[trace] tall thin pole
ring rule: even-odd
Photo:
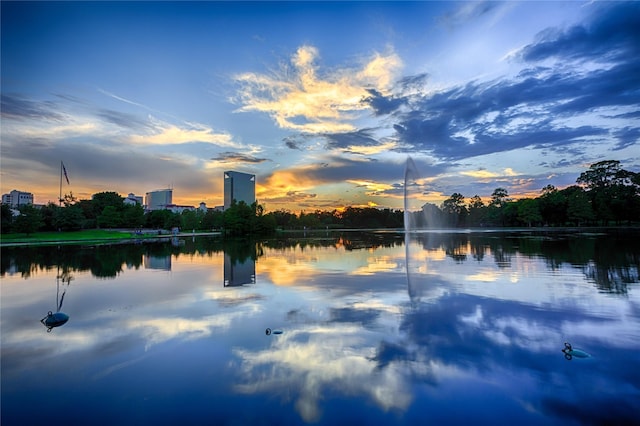
[[[61,160],[60,175],[60,184],[59,201],[59,205],[61,208],[62,198],[62,183],[63,167],[63,163]]]

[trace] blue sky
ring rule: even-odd
[[[16,189],[34,193],[36,203],[58,200],[60,160],[64,161],[71,182],[62,189],[84,199],[101,190],[137,194],[172,186],[176,204],[220,206],[223,196],[222,176],[225,169],[249,172],[257,175],[257,199],[268,211],[284,208],[297,212],[353,206],[403,207],[404,167],[410,155],[421,178],[411,193],[417,202],[440,203],[454,192],[487,198],[497,186],[506,188],[513,197],[537,196],[546,184],[566,187],[594,162],[615,158],[626,169],[640,172],[640,4],[636,2],[230,2],[112,2],[16,3],[2,1],[1,78],[2,101],[1,193]]]

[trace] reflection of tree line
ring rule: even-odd
[[[580,267],[588,278],[594,281],[600,290],[615,293],[626,293],[628,284],[637,283],[640,279],[640,246],[636,243],[640,233],[636,230],[618,230],[600,234],[565,234],[557,232],[508,234],[502,233],[456,234],[441,233],[419,234],[418,239],[425,250],[443,250],[445,254],[457,262],[465,262],[470,254],[473,260],[482,261],[486,253],[490,253],[499,267],[511,267],[511,257],[518,253],[526,256],[543,258],[550,269],[556,269],[565,264]]]
[[[225,253],[230,259],[232,264],[244,263],[247,259],[255,260],[264,255],[266,249],[277,250],[303,250],[329,247],[353,250],[400,246],[404,244],[403,235],[394,233],[340,232],[325,232],[317,235],[292,234],[286,238],[255,240],[250,239],[194,238],[183,240],[184,244],[176,245],[166,242],[109,245],[90,247],[83,246],[39,247],[20,247],[2,248],[0,273],[4,276],[7,272],[18,273],[27,278],[41,270],[49,270],[58,267],[72,271],[91,271],[92,275],[102,278],[114,278],[126,268],[138,269],[142,266],[145,256],[160,258]],[[479,262],[484,260],[485,254],[490,253],[499,267],[511,267],[511,257],[517,253],[527,256],[543,258],[550,269],[558,268],[563,264],[577,265],[582,268],[586,276],[594,281],[601,290],[616,293],[625,293],[627,284],[637,282],[640,268],[640,248],[637,243],[638,231],[624,230],[598,235],[579,235],[556,232],[544,233],[436,233],[420,234],[416,237],[425,250],[442,250],[451,258],[460,263],[471,259]]]
[[[129,244],[107,245],[91,247],[81,246],[63,246],[55,248],[49,247],[21,247],[3,248],[1,255],[1,264],[0,273],[4,276],[8,271],[20,273],[25,279],[38,271],[50,270],[57,267],[70,271],[91,271],[92,275],[101,278],[112,278],[117,276],[125,267],[138,269],[142,264],[144,255],[155,256],[170,256],[175,249],[169,244],[156,243],[140,245],[136,244]]]
[[[68,245],[56,247],[33,246],[3,248],[0,254],[0,273],[3,277],[7,272],[18,273],[26,278],[40,271],[49,270],[58,267],[71,271],[91,271],[92,275],[101,278],[114,278],[126,268],[138,269],[143,265],[145,256],[155,258],[189,256],[196,255],[205,256],[218,253],[225,253],[231,260],[232,264],[244,263],[248,258],[254,261],[264,255],[264,249],[286,250],[295,249],[301,250],[326,247],[343,247],[347,250],[355,250],[365,248],[389,247],[403,244],[402,236],[398,234],[354,233],[323,233],[324,236],[315,236],[305,237],[303,233],[293,234],[287,238],[256,240],[245,238],[189,238],[181,240],[184,244],[173,244],[167,240],[158,242],[147,241],[141,244],[119,244],[92,246],[82,246]]]

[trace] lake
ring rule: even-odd
[[[631,230],[599,232],[509,230],[419,232],[409,236],[393,232],[323,232],[254,242],[206,237],[184,237],[152,243],[86,247],[62,246],[2,249],[1,316],[2,425],[113,424],[425,424],[631,424],[640,422],[640,232]],[[59,311],[69,317],[63,325],[46,327],[47,317]]]

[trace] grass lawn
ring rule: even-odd
[[[36,244],[41,243],[87,242],[109,240],[119,240],[135,238],[151,238],[151,235],[135,235],[131,232],[115,231],[97,229],[92,230],[87,230],[68,232],[39,232],[27,235],[19,233],[3,234],[0,238],[0,244],[5,245],[20,243]]]

